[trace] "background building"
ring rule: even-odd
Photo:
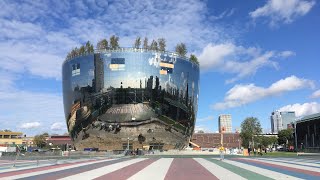
[[[241,144],[241,139],[239,134],[237,133],[229,133],[225,134],[222,137],[221,134],[219,133],[196,133],[192,135],[192,137],[191,141],[202,148],[216,148],[220,146],[221,143],[222,141],[225,148],[240,148]],[[221,136],[223,139],[221,142]]]
[[[22,143],[22,134],[24,133],[20,132],[10,132],[0,131],[0,146],[12,146],[21,145]]]
[[[222,133],[220,132],[227,133],[232,133],[232,118],[230,114],[226,114],[222,115],[219,115],[218,122],[219,132]]]
[[[296,135],[295,134],[297,150],[301,151],[312,152],[320,152],[320,113],[319,113],[307,116],[296,122],[296,131],[295,129]]]
[[[295,116],[295,112],[293,111],[282,111],[284,112],[277,111],[273,111],[270,118],[271,120],[271,132],[276,134],[280,131],[284,129],[291,128],[291,123],[295,121],[296,117]]]
[[[68,59],[63,64],[63,93],[64,109],[69,133],[77,149],[92,148],[98,148],[102,150],[121,150],[126,149],[129,143],[129,148],[135,148],[149,147],[155,149],[180,149],[186,147],[194,130],[195,120],[198,105],[199,83],[199,66],[184,57],[180,57],[174,53],[132,48],[120,48],[115,50],[105,50]]]

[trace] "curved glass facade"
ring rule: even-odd
[[[106,51],[74,58],[64,62],[62,71],[63,75],[63,94],[65,115],[69,132],[77,148],[93,147],[110,150],[123,149],[128,140],[131,148],[144,147],[163,149],[182,148],[187,145],[194,129],[198,101],[199,87],[199,66],[187,60],[176,56],[172,53],[165,53],[146,51],[123,51],[119,52],[111,51]]]

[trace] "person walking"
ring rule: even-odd
[[[219,148],[220,156],[220,160],[224,160],[224,157],[225,149],[222,144],[221,144]]]

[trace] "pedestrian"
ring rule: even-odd
[[[249,146],[248,150],[248,154],[250,157],[251,153],[250,155],[251,151],[251,148]]]
[[[225,149],[222,144],[221,144],[219,148],[220,156],[220,160],[224,160],[224,157]]]

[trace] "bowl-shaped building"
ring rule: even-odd
[[[62,70],[63,78],[63,101],[67,127],[76,148],[80,150],[86,148],[99,148],[99,150],[118,150],[142,148],[147,149],[180,149],[187,146],[194,129],[197,110],[199,87],[199,66],[186,58],[180,57],[175,53],[154,51],[142,49],[121,48],[116,50],[110,50],[96,51],[92,54],[83,55],[65,60]]]

